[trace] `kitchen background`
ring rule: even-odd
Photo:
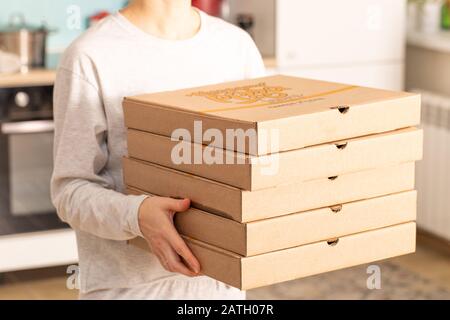
[[[250,291],[249,298],[318,299],[429,299],[450,299],[450,15],[450,1],[427,0],[417,1],[395,0],[233,0],[225,1],[197,0],[202,8],[241,26],[251,33],[264,57],[269,73],[281,73],[388,89],[417,91],[423,93],[424,160],[417,166],[417,187],[419,191],[418,221],[419,229],[417,253],[378,263],[382,273],[382,289],[369,290],[366,284],[368,273],[366,265]],[[52,134],[51,91],[58,59],[66,47],[92,23],[121,8],[127,2],[122,0],[17,0],[0,2],[0,299],[76,299],[77,255],[73,232],[58,220],[49,201],[48,184],[51,167]],[[45,52],[46,61],[40,61],[42,40],[32,43],[37,49],[20,57],[16,48],[1,46],[8,23],[22,24],[24,20],[38,40],[39,25],[50,29]]]

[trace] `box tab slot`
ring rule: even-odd
[[[337,109],[341,114],[345,114],[349,111],[350,107],[348,106],[337,106],[335,107],[331,107],[331,109]]]
[[[347,147],[348,143],[348,142],[344,143],[341,143],[335,144],[336,148],[340,150],[343,150]]]
[[[338,213],[342,211],[343,205],[336,205],[331,207],[330,208],[333,213]]]
[[[327,244],[330,246],[336,246],[338,244],[339,240],[339,238],[337,238],[333,239],[327,240]]]

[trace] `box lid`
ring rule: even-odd
[[[262,78],[226,83],[196,88],[148,94],[125,98],[124,103],[125,122],[128,127],[169,136],[178,128],[187,128],[192,134],[187,140],[257,155],[289,150],[306,146],[417,125],[420,121],[420,95],[398,92],[313,80],[281,75]],[[203,136],[193,133],[195,121],[202,121],[202,130],[215,129],[224,132],[228,129],[255,130],[257,138],[240,150],[234,143],[228,144],[218,141],[204,141]],[[263,140],[264,135],[274,129],[278,130],[279,142],[275,145]]]
[[[422,145],[423,135],[422,130],[414,128],[406,128],[393,131],[323,144],[259,157],[183,141],[173,141],[168,137],[132,129],[128,129],[128,155],[132,158],[138,159],[192,174],[216,181],[246,190],[258,190],[275,186],[282,184],[323,178],[382,167],[395,164],[420,160],[422,156]],[[207,162],[207,157],[214,153],[214,160]],[[197,160],[198,149],[204,159]]]
[[[327,178],[280,185],[275,187],[253,191],[246,191],[224,184],[186,173],[133,159],[124,158],[123,164],[124,174],[124,181],[127,186],[136,188],[155,195],[178,198],[189,198],[193,207],[229,218],[241,222],[248,222],[339,204],[410,190],[414,189],[414,180],[415,164],[411,162]]]
[[[349,267],[372,262],[410,253],[415,251],[416,224],[412,222],[402,224],[341,237],[332,241],[322,241],[273,252],[250,257],[243,257],[234,253],[200,241],[185,237],[184,238],[190,248],[199,261],[202,273],[217,280],[243,290],[251,289]],[[147,251],[150,249],[143,238],[136,238],[129,241],[129,244]]]
[[[416,220],[416,191],[409,191],[370,199],[347,203],[329,207],[246,223],[240,223],[208,212],[193,208],[179,214],[175,215],[175,225],[179,233],[190,238],[198,240],[238,254],[242,256],[253,256],[315,242],[333,239],[348,235],[386,227]],[[127,188],[127,194],[139,195],[147,192],[132,188]]]
[[[239,81],[187,89],[147,94],[126,98],[126,99],[146,104],[150,104],[183,111],[201,113],[213,116],[248,122],[261,122],[327,111],[331,108],[344,107],[354,107],[359,105],[394,99],[400,99],[418,94],[390,91],[294,77],[282,75],[276,75],[257,79]]]

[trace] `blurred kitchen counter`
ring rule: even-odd
[[[420,89],[450,96],[450,31],[444,31],[434,34],[426,34],[414,32],[408,34],[408,44],[406,54],[406,86],[408,90],[415,89]]]
[[[24,87],[27,86],[38,86],[53,85],[56,78],[56,70],[48,69],[36,69],[24,74],[20,73],[0,74],[0,88]],[[263,59],[265,65],[267,69],[272,69],[276,68],[276,57],[266,57]]]
[[[36,69],[24,74],[20,73],[4,74],[0,74],[0,88],[11,88],[15,87],[36,86],[40,86],[53,85],[56,78],[56,71],[47,69]]]
[[[443,31],[436,33],[432,34],[428,34],[420,32],[409,32],[407,38],[408,45],[427,49],[442,52],[446,52],[450,54],[450,31]]]

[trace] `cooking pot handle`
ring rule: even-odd
[[[25,26],[26,24],[25,15],[24,17],[23,13],[17,12],[12,14],[11,14],[9,18],[9,25],[12,26]]]

